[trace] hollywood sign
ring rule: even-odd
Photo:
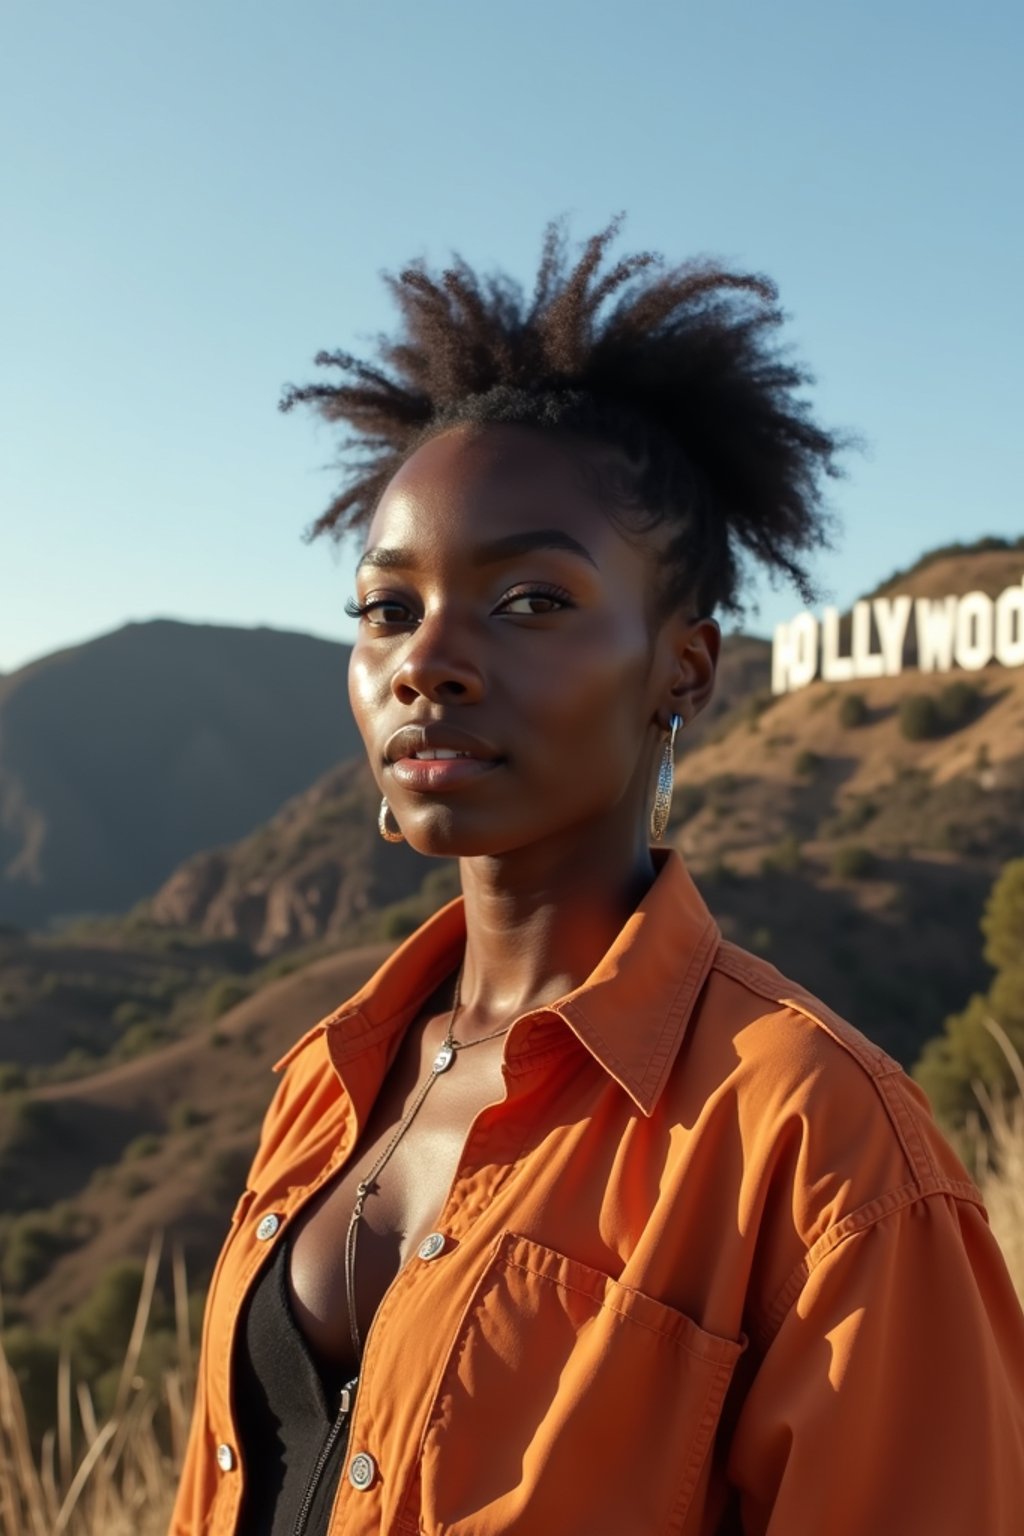
[[[980,670],[994,660],[1006,667],[1024,666],[1024,583],[1009,587],[994,599],[980,591],[942,598],[881,597],[856,602],[852,610],[849,653],[843,655],[840,643],[840,614],[837,608],[825,607],[821,621],[809,611],[775,627],[772,656],[772,690],[776,695],[804,687],[820,674],[824,681],[838,682],[898,675],[903,670],[906,644],[913,616],[918,668],[924,672],[949,672],[955,665],[969,671]]]

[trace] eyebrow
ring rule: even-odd
[[[478,568],[540,549],[555,549],[571,552],[581,557],[597,568],[597,562],[586,548],[572,536],[559,529],[541,529],[518,533],[514,533],[474,547],[470,553],[471,563]],[[366,551],[358,562],[356,573],[367,567],[384,570],[416,568],[415,553],[408,548],[377,546]]]

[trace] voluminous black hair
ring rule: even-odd
[[[604,478],[617,510],[654,526],[671,519],[673,534],[659,562],[662,580],[655,607],[661,618],[682,604],[708,615],[717,607],[739,614],[740,561],[745,554],[791,579],[808,605],[818,596],[800,556],[812,547],[829,546],[831,517],[823,505],[823,479],[840,475],[836,455],[852,441],[817,425],[797,391],[814,380],[776,339],[783,315],[774,282],[761,275],[733,272],[700,258],[666,269],[663,258],[648,251],[624,258],[602,272],[606,249],[621,224],[621,215],[587,241],[575,265],[568,266],[563,222],[548,225],[532,299],[506,274],[477,275],[461,257],[435,275],[419,260],[385,279],[397,302],[403,326],[396,338],[378,337],[379,363],[364,362],[343,351],[317,353],[315,364],[340,370],[342,382],[285,387],[280,409],[308,402],[329,422],[345,422],[355,432],[341,444],[346,483],[304,536],[308,543],[326,531],[336,540],[368,524],[385,487],[406,458],[431,435],[459,423],[515,423],[622,450],[619,472]]]

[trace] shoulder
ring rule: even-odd
[[[760,957],[724,940],[719,946],[692,1024],[688,1051],[715,1080],[730,1102],[745,1149],[745,1164],[753,1177],[788,1179],[794,1192],[793,1210],[809,1247],[825,1230],[844,1220],[865,1222],[890,1209],[936,1193],[981,1203],[980,1194],[934,1119],[926,1096],[895,1059],[827,1004]]]

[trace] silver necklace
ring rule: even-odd
[[[355,1263],[359,1224],[367,1195],[372,1192],[376,1179],[387,1163],[418,1112],[435,1081],[452,1066],[458,1052],[505,1034],[511,1028],[511,1024],[475,1040],[461,1042],[454,1039],[454,1025],[459,1006],[462,969],[460,965],[455,985],[453,1005],[445,1037],[433,1061],[431,1069],[386,1147],[357,1187],[356,1198],[346,1233],[345,1244],[345,1265],[347,1300],[353,1353],[357,1368],[361,1363],[362,1347],[355,1310]]]

